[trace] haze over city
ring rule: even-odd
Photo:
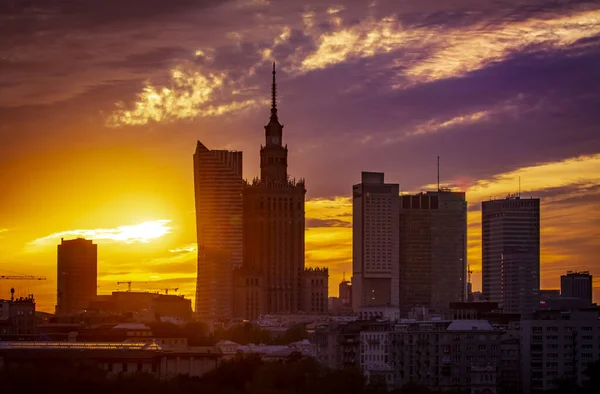
[[[465,192],[468,205],[468,263],[474,272],[474,290],[481,290],[481,201],[514,193],[541,198],[541,288],[559,288],[559,276],[568,270],[588,270],[598,278],[600,202],[600,93],[600,9],[594,1],[523,1],[485,2],[472,0],[426,1],[216,1],[115,1],[91,2],[30,0],[0,3],[0,167],[0,276],[15,273],[47,276],[48,281],[16,287],[17,293],[35,292],[38,310],[53,311],[56,300],[56,246],[62,238],[84,237],[98,243],[98,295],[126,288],[117,281],[131,281],[141,290],[176,288],[194,301],[197,258],[192,156],[198,139],[212,149],[244,150],[243,176],[250,181],[259,174],[259,149],[269,117],[272,61],[277,62],[278,110],[289,152],[291,177],[306,178],[306,266],[329,267],[329,296],[336,296],[338,282],[352,272],[352,185],[360,182],[361,171],[385,171],[387,182],[399,183],[402,194],[435,189],[438,155],[442,186]],[[7,298],[9,286],[0,282],[1,297]]]

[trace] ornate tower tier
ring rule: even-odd
[[[279,122],[277,114],[275,68],[273,63],[272,105],[269,123],[265,127],[265,144],[260,151],[260,178],[246,183],[243,188],[243,269],[240,273],[247,272],[248,282],[261,287],[261,301],[252,304],[250,310],[241,305],[236,313],[237,317],[254,318],[261,314],[284,313],[295,313],[302,309],[301,282],[305,264],[304,247],[305,215],[304,207],[306,190],[303,180],[297,181],[290,179],[287,172],[287,146],[282,145],[283,127]],[[246,283],[245,278],[238,278],[239,283]]]

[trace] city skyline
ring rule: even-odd
[[[197,139],[212,149],[243,150],[245,180],[258,174],[258,154],[269,98],[270,61],[276,60],[291,160],[290,174],[307,180],[306,223],[306,265],[329,267],[330,295],[335,295],[343,274],[351,272],[352,208],[350,186],[360,182],[360,171],[382,171],[407,194],[435,189],[436,156],[441,156],[441,185],[466,193],[468,205],[468,262],[474,271],[475,290],[481,290],[481,201],[514,193],[541,198],[541,288],[560,288],[560,275],[569,270],[587,270],[595,276],[595,302],[599,301],[597,224],[600,219],[600,146],[595,82],[600,76],[592,66],[599,59],[600,11],[592,3],[559,4],[540,1],[530,8],[512,0],[500,6],[463,1],[394,7],[387,1],[370,6],[344,2],[327,6],[314,2],[303,5],[251,0],[196,5],[177,1],[170,5],[153,3],[141,11],[126,5],[122,15],[110,16],[91,5],[73,11],[68,3],[32,2],[31,8],[9,7],[11,33],[0,39],[0,51],[7,54],[0,62],[0,160],[3,191],[0,198],[0,275],[15,273],[48,276],[45,283],[15,283],[17,293],[32,289],[41,310],[53,311],[56,294],[56,244],[82,235],[98,245],[98,294],[106,294],[119,288],[116,281],[138,282],[138,291],[175,287],[192,299],[196,288],[195,216],[191,158]],[[155,34],[155,19],[174,29]],[[9,283],[0,283],[0,298],[8,298]],[[48,32],[42,39],[31,36],[40,27]],[[198,23],[206,14],[219,23]],[[80,19],[99,29],[85,30]],[[252,24],[239,22],[250,13]],[[507,36],[515,38],[510,45],[502,40]],[[418,39],[434,33],[428,42]]]

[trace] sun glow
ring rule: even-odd
[[[125,225],[114,228],[102,229],[69,230],[61,232],[54,233],[44,237],[36,239],[30,242],[30,245],[39,246],[50,244],[55,244],[60,238],[71,237],[81,237],[98,241],[110,241],[126,243],[145,243],[163,236],[171,231],[172,227],[168,226],[169,220],[157,220],[144,222],[136,225]]]

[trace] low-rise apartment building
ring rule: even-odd
[[[600,326],[599,313],[597,309],[556,311],[539,311],[521,321],[520,336],[522,360],[522,370],[523,392],[528,393],[556,388],[556,379],[568,379],[581,386],[585,378],[584,372],[590,363],[600,359]]]

